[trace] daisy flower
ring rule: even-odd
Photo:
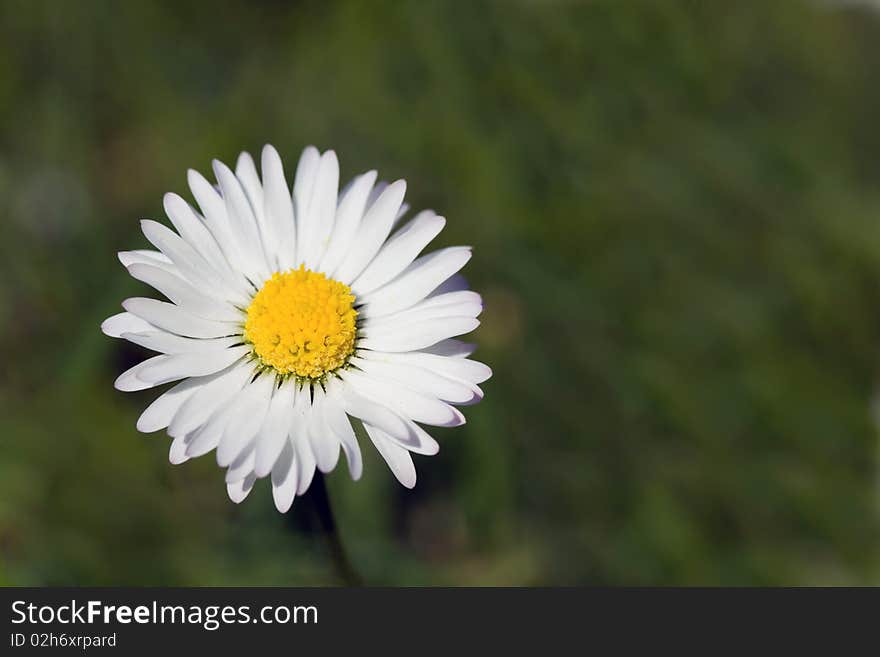
[[[136,391],[178,381],[154,401],[136,421],[143,433],[165,429],[172,438],[169,459],[175,465],[215,450],[218,464],[226,470],[227,493],[234,503],[243,501],[259,478],[269,477],[277,510],[284,512],[308,489],[316,470],[331,472],[343,451],[353,480],[362,476],[362,457],[352,420],[358,421],[401,485],[412,488],[417,480],[411,454],[435,455],[439,444],[421,425],[452,427],[466,422],[458,407],[481,400],[480,383],[492,376],[488,366],[468,358],[475,347],[454,338],[477,328],[483,303],[458,272],[471,259],[470,247],[450,247],[419,255],[444,227],[445,218],[425,209],[398,228],[406,213],[405,181],[378,182],[375,170],[359,175],[340,191],[337,154],[308,146],[300,156],[291,193],[278,152],[269,145],[262,150],[261,176],[249,154],[241,153],[234,172],[218,160],[213,163],[217,186],[192,169],[187,178],[197,209],[175,193],[164,196],[164,209],[174,229],[149,219],[141,222],[143,233],[156,250],[121,251],[119,258],[131,276],[158,290],[168,301],[136,296],[121,303],[125,311],[103,321],[102,332],[159,353],[119,375],[114,385],[120,391]]]

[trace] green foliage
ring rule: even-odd
[[[136,219],[161,216],[162,192],[186,193],[185,172],[273,142],[291,167],[304,144],[337,149],[345,178],[375,166],[387,180],[406,176],[413,207],[433,207],[450,219],[439,244],[473,244],[476,256],[465,272],[486,301],[478,355],[496,370],[463,429],[436,431],[442,454],[417,460],[420,482],[413,492],[402,490],[369,448],[362,482],[352,483],[342,467],[328,478],[344,537],[367,582],[379,584],[855,584],[880,582],[876,433],[872,414],[880,332],[880,133],[877,129],[880,15],[818,2],[390,2],[298,3],[62,2],[2,0],[0,7],[0,192],[5,211],[0,249],[0,582],[11,584],[318,584],[336,581],[303,499],[286,518],[275,513],[264,482],[240,508],[231,504],[211,456],[178,467],[166,464],[167,437],[138,435],[134,419],[156,393],[122,394],[111,388],[114,377],[143,354],[97,331],[123,297],[145,293],[117,264],[115,251],[146,246]]]

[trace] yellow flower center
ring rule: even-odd
[[[274,274],[257,293],[248,308],[244,329],[245,340],[253,345],[254,353],[262,365],[273,368],[281,375],[295,375],[302,378],[319,379],[344,365],[354,350],[357,311],[353,307],[355,297],[348,286],[302,266],[298,269]]]

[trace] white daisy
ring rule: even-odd
[[[306,147],[299,161],[291,194],[277,150],[267,145],[262,152],[262,180],[249,153],[241,153],[234,172],[218,160],[213,163],[217,187],[191,169],[187,180],[200,212],[175,193],[164,196],[164,208],[176,232],[156,221],[142,220],[144,236],[158,249],[121,252],[118,257],[132,276],[161,292],[169,301],[137,297],[123,301],[124,311],[103,322],[102,331],[160,353],[119,375],[114,387],[130,392],[179,381],[147,407],[136,424],[141,432],[165,429],[173,439],[168,459],[176,465],[215,449],[218,464],[226,469],[227,494],[236,504],[246,497],[259,477],[270,477],[276,508],[283,513],[308,489],[315,471],[331,472],[343,450],[353,480],[362,476],[362,457],[350,418],[356,418],[402,485],[413,488],[417,478],[410,453],[433,455],[439,444],[419,425],[458,426],[466,421],[455,405],[468,405],[483,398],[479,384],[491,376],[489,367],[468,358],[474,347],[453,338],[476,329],[483,302],[458,273],[471,257],[470,247],[453,247],[418,255],[443,228],[446,219],[427,209],[394,231],[406,211],[404,181],[376,184],[376,171],[364,172],[338,193],[339,169],[335,152]]]

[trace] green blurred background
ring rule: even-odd
[[[124,394],[112,389],[113,378],[144,353],[102,335],[97,326],[124,298],[146,292],[116,261],[117,250],[146,247],[137,219],[162,216],[162,193],[186,191],[185,172],[273,142],[292,169],[306,143],[338,150],[345,179],[375,166],[386,179],[407,178],[414,208],[433,207],[450,220],[437,245],[473,244],[476,254],[465,273],[487,301],[476,354],[496,371],[463,429],[435,431],[443,449],[436,458],[416,457],[419,483],[412,493],[400,487],[368,443],[364,478],[353,484],[342,467],[327,478],[344,539],[358,570],[369,584],[880,584],[878,441],[873,415],[880,349],[880,15],[864,3],[769,1],[247,2],[64,2],[0,0],[0,348],[0,584],[314,585],[338,583],[305,498],[285,517],[276,512],[264,481],[240,507],[229,502],[212,456],[176,467],[167,464],[167,436],[137,434],[133,423],[155,392]]]

